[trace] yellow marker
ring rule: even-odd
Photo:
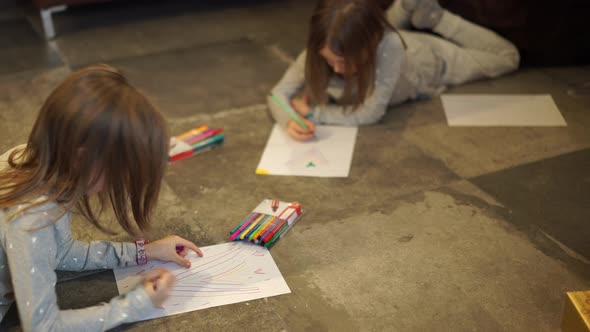
[[[198,127],[190,130],[176,137],[179,140],[183,140],[190,137],[198,134],[208,129],[208,127],[204,125],[202,125]]]
[[[269,175],[269,172],[265,170],[259,168],[259,169],[256,170],[256,174],[263,175]]]
[[[242,232],[240,236],[239,235],[240,240],[242,240],[246,237],[244,236],[249,233],[263,218],[267,215],[261,214],[246,230]]]
[[[259,236],[270,227],[277,218],[275,217],[273,217],[269,219],[264,226],[260,227],[260,229],[255,232],[251,237],[252,241],[253,239],[255,242],[258,237]]]

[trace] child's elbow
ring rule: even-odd
[[[372,112],[359,112],[357,118],[357,125],[362,126],[370,125],[378,123],[384,116],[386,112],[386,106],[382,106],[384,107],[379,107],[379,108]]]

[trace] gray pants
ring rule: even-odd
[[[436,86],[456,85],[484,78],[493,78],[518,69],[520,58],[517,48],[511,43],[492,31],[470,22],[445,10],[440,23],[432,30],[442,37],[429,33],[408,31],[411,27],[409,14],[401,7],[401,0],[396,0],[388,11],[387,16],[389,20],[400,32],[407,44],[408,59],[413,62],[417,70],[423,71],[422,75],[432,81],[427,85]]]

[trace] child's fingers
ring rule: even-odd
[[[316,130],[315,124],[308,120],[304,119],[302,119],[302,120],[308,128],[306,128],[302,127],[297,124],[294,126],[293,130],[306,140],[313,138],[315,134],[315,128]]]
[[[298,124],[295,120],[291,120],[288,125],[288,127],[293,128],[291,129],[301,134],[313,134],[313,131],[309,128],[305,128]],[[304,119],[300,119],[307,125],[307,123],[308,121]],[[315,128],[315,127],[316,126],[312,127]]]
[[[167,272],[167,270],[162,268],[156,268],[158,269],[154,269],[143,275],[143,279],[146,281],[151,281],[160,278],[163,274]]]
[[[191,263],[190,264],[190,260],[186,259],[181,255],[177,253],[172,257],[171,261],[175,262],[177,264],[182,267],[190,267]]]
[[[185,247],[184,248],[183,252],[187,252],[186,251],[187,248],[193,250],[198,256],[203,257],[203,254],[199,247],[194,243],[185,239],[181,238],[180,238],[177,244],[177,245],[181,245]]]
[[[161,280],[164,275],[170,273],[167,269],[158,268],[153,270],[152,270],[147,273],[143,276],[144,284],[155,291],[158,289],[159,280]]]
[[[169,288],[173,286],[176,281],[176,278],[174,274],[167,270],[166,269],[164,273],[163,273],[158,281],[159,284],[165,287]]]
[[[306,119],[303,119],[304,123],[308,126],[309,130],[309,132],[314,133],[315,133],[316,127],[314,123]]]
[[[162,305],[168,296],[177,278],[169,271],[165,269],[155,269],[147,273],[144,277],[144,287],[154,306],[158,307]]]
[[[306,141],[312,138],[313,138],[313,134],[309,133],[301,133],[292,128],[288,128],[288,132],[290,136],[296,140],[301,141]]]

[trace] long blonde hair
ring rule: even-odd
[[[8,162],[10,166],[0,172],[0,208],[8,208],[21,204],[26,204],[46,195],[47,199],[32,206],[55,200],[60,206],[76,206],[83,216],[101,230],[108,232],[98,221],[97,217],[109,201],[120,226],[130,234],[136,234],[135,225],[141,231],[148,230],[151,212],[156,204],[167,161],[168,143],[169,138],[164,118],[142,93],[132,86],[118,70],[107,65],[93,65],[73,73],[56,88],[43,104],[25,148],[11,153]],[[99,207],[97,212],[90,202],[89,191],[100,183],[104,189],[98,193]]]

